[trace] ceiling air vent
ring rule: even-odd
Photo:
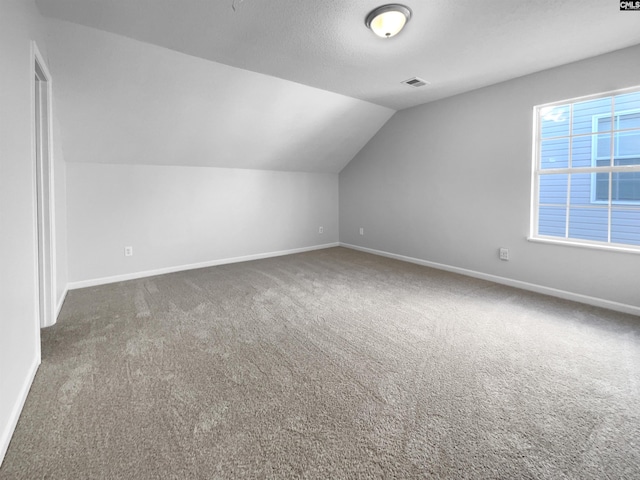
[[[427,81],[417,77],[413,77],[413,78],[406,80],[400,83],[406,84],[413,87],[420,87],[430,84]]]

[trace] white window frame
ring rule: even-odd
[[[640,86],[636,86],[602,93],[563,100],[535,106],[533,110],[532,158],[531,181],[530,220],[529,241],[598,249],[628,252],[640,254],[640,245],[615,243],[611,242],[611,214],[613,204],[640,210],[640,205],[635,202],[612,202],[610,197],[608,202],[602,202],[602,208],[607,208],[608,214],[607,241],[598,241],[569,237],[569,229],[571,202],[570,190],[571,186],[571,174],[579,173],[583,174],[588,173],[606,173],[612,174],[618,172],[640,172],[640,165],[613,166],[613,165],[599,167],[594,165],[590,167],[572,167],[572,140],[574,136],[571,131],[565,136],[569,139],[569,162],[567,168],[541,169],[541,147],[542,143],[540,113],[543,109],[566,105],[570,105],[570,126],[573,122],[573,104],[605,97],[611,97],[624,94],[639,92]],[[566,218],[565,233],[564,237],[544,235],[539,234],[539,209],[540,177],[549,174],[568,174],[568,188],[565,208],[567,213]],[[637,109],[631,109],[622,112],[634,111]]]

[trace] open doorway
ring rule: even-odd
[[[33,83],[34,101],[33,118],[35,191],[37,250],[37,262],[38,296],[40,327],[51,326],[55,321],[55,276],[53,186],[53,171],[51,142],[52,138],[51,105],[51,76],[37,47],[33,42]]]

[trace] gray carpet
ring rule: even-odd
[[[603,310],[341,248],[166,275],[70,292],[57,325],[42,332],[42,362],[0,472],[1,479],[318,478],[536,478],[565,479],[640,478],[640,318]]]

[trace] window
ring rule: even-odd
[[[535,239],[593,246],[630,249],[640,252],[640,87],[626,90],[539,106],[534,109],[535,123],[532,218],[531,238]]]

